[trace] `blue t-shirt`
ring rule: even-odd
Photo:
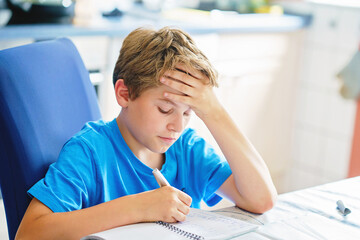
[[[159,187],[152,173],[152,169],[140,161],[131,151],[122,136],[115,119],[113,121],[107,122],[100,121],[87,123],[82,130],[66,143],[60,153],[58,160],[50,166],[46,176],[34,185],[28,192],[30,196],[35,197],[48,207],[54,212],[61,212],[77,210],[89,207],[124,196],[155,189]],[[195,134],[194,130],[186,129],[180,137],[168,150],[165,154],[165,162],[160,171],[172,186],[185,192],[192,197],[192,207],[199,208],[202,199],[210,206],[214,205],[221,200],[221,197],[214,193],[231,174],[230,168],[227,162],[216,154],[213,148],[208,145],[205,140]]]

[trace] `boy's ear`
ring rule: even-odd
[[[129,92],[127,87],[125,86],[124,81],[123,79],[118,79],[115,84],[115,91],[116,99],[119,105],[123,108],[127,107],[129,102]]]

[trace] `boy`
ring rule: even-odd
[[[196,46],[190,36],[180,30],[168,28],[164,28],[157,31],[141,28],[130,33],[124,41],[114,72],[114,83],[117,102],[122,108],[117,118],[110,122],[99,121],[87,123],[84,128],[64,145],[57,162],[51,165],[46,176],[28,191],[33,198],[20,225],[16,238],[57,239],[78,239],[83,236],[115,227],[133,223],[159,220],[169,222],[183,221],[189,212],[190,206],[198,208],[202,199],[209,205],[215,205],[224,196],[243,209],[257,213],[261,213],[271,208],[275,201],[277,194],[266,165],[254,148],[236,126],[214,95],[212,88],[217,85],[217,74],[207,59]],[[191,129],[185,129],[193,111],[206,125],[219,145],[227,161],[222,160],[208,144]],[[159,188],[151,171],[158,167],[171,185]]]

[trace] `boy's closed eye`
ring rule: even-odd
[[[159,112],[163,114],[169,114],[173,112],[173,109],[166,110],[161,108],[162,107],[158,107]],[[183,113],[184,117],[185,115],[186,117],[191,115],[191,109],[188,110]]]
[[[168,114],[171,113],[172,109],[164,109],[160,107],[158,107],[159,112],[164,114]]]
[[[159,99],[160,101],[156,104],[159,112],[163,114],[170,114],[176,110],[177,108],[177,104],[175,104],[175,103],[165,99]],[[183,115],[187,117],[188,116],[190,116],[192,111],[191,108],[188,108],[187,110],[183,112]]]
[[[171,113],[175,104],[165,99],[160,99],[160,101],[157,105],[159,106],[157,106],[160,113],[167,114]]]

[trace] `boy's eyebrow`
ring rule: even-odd
[[[163,98],[159,98],[160,101],[163,101],[171,104],[175,106],[178,105],[176,104],[170,100]]]

